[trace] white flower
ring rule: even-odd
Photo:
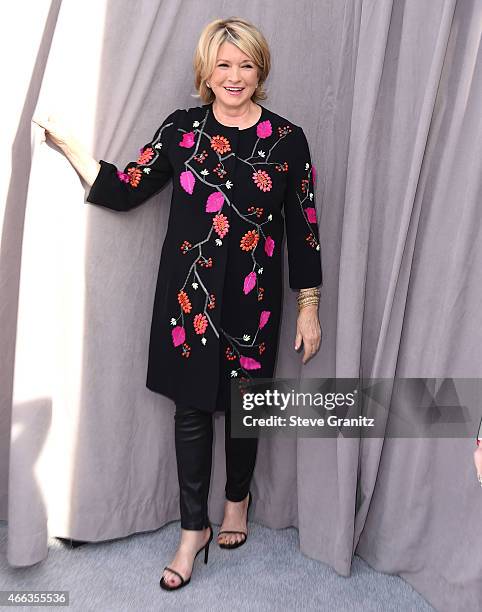
[[[144,173],[149,174],[151,170],[151,168],[144,168],[143,171]]]
[[[261,157],[265,157],[265,152],[261,150],[258,150],[258,155]]]
[[[258,271],[258,274],[262,274],[263,272],[263,267],[260,267]]]
[[[205,176],[207,176],[209,173],[210,172],[206,169],[204,169],[199,173]]]
[[[177,321],[175,318],[171,318],[170,323],[171,321],[171,325],[176,325]]]
[[[238,375],[236,370],[232,370],[231,373],[231,377],[237,377],[237,375]]]
[[[243,340],[248,341],[250,340],[250,336],[246,334],[244,335],[243,336]]]
[[[309,195],[310,200],[313,200],[313,194],[311,191]]]
[[[205,345],[207,341],[208,340],[204,337],[202,337],[201,340],[202,344]]]
[[[158,142],[155,146],[156,149],[158,149],[162,148],[162,142]]]
[[[193,286],[191,287],[197,290],[198,288],[198,284],[197,282],[193,282],[191,286]]]
[[[193,122],[193,127],[195,127],[195,128],[199,126],[200,125],[199,120],[198,122],[197,120]]]
[[[305,170],[309,170],[309,166],[310,167],[308,162],[306,162],[305,166]]]
[[[268,217],[268,220],[271,221],[272,219],[272,215],[271,213]]]
[[[225,184],[227,189],[230,189],[233,185],[233,183],[232,182],[228,180]]]
[[[215,242],[217,246],[221,246],[222,244],[222,240],[218,238],[215,241]]]
[[[319,243],[316,247],[316,250],[319,251],[320,250],[320,246]]]

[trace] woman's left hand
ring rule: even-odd
[[[295,350],[298,350],[303,340],[304,352],[302,361],[304,365],[318,350],[321,342],[321,328],[318,317],[318,305],[307,305],[302,308],[298,314],[295,344]]]

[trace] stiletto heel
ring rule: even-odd
[[[169,586],[165,581],[163,576],[161,577],[160,582],[160,587],[164,589],[169,591],[176,590],[183,587],[188,585],[191,579],[192,573],[187,580],[183,577],[180,573],[168,566],[164,566],[164,570],[168,570],[174,573],[180,578],[181,582],[177,585],[173,586]],[[193,564],[193,572],[194,570],[194,562],[199,553],[203,550],[205,551],[204,556],[204,563],[207,564],[209,550],[209,546],[213,538],[213,530],[211,525],[209,523],[210,534],[209,538],[206,544],[199,549],[196,553],[194,557]]]
[[[240,531],[223,530],[218,532],[218,536],[224,533],[229,533],[240,534],[244,536],[243,540],[231,544],[225,543],[218,543],[219,547],[225,549],[234,549],[239,547],[243,545],[247,541],[248,535],[247,530],[246,532]],[[252,495],[250,490],[248,493],[249,497],[247,509],[246,514],[246,524],[248,524],[248,520],[249,510],[252,500]]]

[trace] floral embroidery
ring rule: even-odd
[[[173,328],[171,333],[174,346],[176,347],[185,342],[185,329],[181,326],[177,326]]]
[[[257,277],[256,272],[252,271],[245,277],[244,281],[243,290],[245,294],[249,293],[254,287],[256,283]]]
[[[262,217],[263,211],[265,209],[258,207],[251,206],[247,208],[248,212],[248,213],[253,214],[258,218]]]
[[[199,163],[203,163],[205,160],[208,154],[205,148],[203,150],[201,153],[194,155],[194,160],[198,162]]]
[[[187,313],[191,312],[192,307],[191,303],[187,294],[184,290],[180,290],[178,294],[178,301],[182,308],[183,312]]]
[[[154,152],[152,148],[147,146],[144,150],[140,149],[140,154],[137,160],[137,163],[143,165],[147,164],[152,158],[154,156]]]
[[[194,132],[191,131],[183,134],[183,137],[181,142],[179,142],[179,146],[186,148],[190,148],[195,145],[194,136]]]
[[[123,182],[128,183],[129,183],[129,175],[126,173],[122,172],[118,170],[117,173],[118,178]]]
[[[259,238],[259,234],[254,230],[249,230],[242,238],[240,242],[240,248],[245,251],[249,251],[254,249],[258,242]]]
[[[266,120],[257,124],[257,136],[262,139],[267,138],[272,135],[272,126],[270,120]]]
[[[220,135],[216,135],[211,138],[211,148],[218,153],[221,154],[231,151],[231,147],[228,139]]]
[[[195,315],[193,322],[194,327],[197,334],[204,334],[207,328],[208,324],[207,318],[204,314],[200,314],[200,313]]]
[[[191,171],[188,170],[181,173],[180,178],[180,183],[184,190],[191,195],[193,194],[194,186],[196,181],[195,177]]]
[[[210,327],[217,338],[222,333],[229,345],[225,351],[225,358],[234,364],[229,375],[237,379],[241,392],[244,384],[251,378],[250,371],[262,369],[261,362],[247,354],[247,349],[253,349],[261,356],[267,349],[265,341],[258,342],[258,336],[269,323],[272,310],[261,310],[257,328],[245,331],[240,337],[233,337],[225,330],[215,325],[210,317],[216,305],[216,297],[208,288],[205,278],[199,277],[199,268],[211,268],[215,262],[215,258],[203,255],[204,244],[209,242],[218,247],[223,246],[223,238],[229,233],[230,227],[229,217],[221,212],[226,206],[249,226],[240,240],[240,249],[251,255],[253,266],[242,282],[243,295],[247,295],[255,290],[257,302],[263,301],[266,289],[258,284],[263,271],[255,255],[257,244],[262,240],[265,255],[271,258],[274,252],[275,244],[273,237],[265,232],[265,225],[273,220],[271,212],[262,223],[265,208],[256,202],[249,206],[246,213],[240,212],[227,191],[233,188],[233,183],[223,163],[226,158],[236,154],[232,152],[229,139],[219,134],[211,136],[205,132],[206,115],[203,121],[193,123],[194,130],[183,132],[179,146],[187,149],[194,147],[192,154],[184,163],[184,169],[179,175],[180,185],[187,194],[192,195],[199,181],[213,190],[206,199],[205,213],[214,213],[211,228],[205,237],[193,243],[185,239],[180,246],[181,253],[185,255],[193,251],[197,254],[190,267],[184,282],[178,293],[180,312],[178,318],[171,318],[173,345],[182,347],[180,354],[184,357],[189,357],[192,347],[186,342],[185,315],[192,314],[192,304],[184,288],[189,285],[204,295],[204,306],[191,320],[195,333],[201,337],[202,346],[207,344],[206,333]],[[272,161],[271,156],[276,144],[293,132],[292,126],[288,125],[276,128],[277,140],[259,148],[259,139],[268,139],[274,132],[271,122],[267,119],[256,126],[257,141],[250,156],[240,160],[252,168],[252,179],[257,188],[263,193],[271,191],[274,183],[268,171],[271,166],[279,173],[288,173],[288,161]],[[305,203],[314,199],[310,189],[310,180],[315,170],[308,162],[305,166],[306,176],[300,179],[296,192],[300,209],[310,231],[305,238],[309,245],[317,248],[317,240],[309,223],[316,223],[316,209],[312,206],[304,208]],[[200,146],[204,138],[218,157],[217,162],[199,171],[194,163],[203,164],[209,157],[206,149]],[[139,159],[148,162],[155,150],[150,147],[145,149]],[[140,181],[139,174],[133,168],[128,180]],[[227,179],[224,183],[217,184],[214,175],[222,180]],[[211,172],[214,178],[207,179]]]
[[[210,310],[214,309],[215,305],[215,296],[214,294],[210,294],[209,299],[207,306]]]
[[[253,358],[244,356],[240,356],[239,360],[241,365],[244,369],[249,370],[257,369],[261,368],[261,364],[256,360]]]
[[[271,312],[269,311],[264,310],[261,312],[259,324],[259,329],[261,329],[265,326],[269,319]]]
[[[252,177],[255,183],[260,190],[264,192],[271,190],[272,185],[272,181],[268,173],[262,170],[258,170],[253,173]]]
[[[227,171],[226,171],[221,163],[218,163],[216,167],[213,170],[214,173],[220,178],[224,178],[224,177],[227,173]]]
[[[207,200],[206,207],[206,212],[216,212],[220,210],[223,206],[224,202],[224,197],[222,193],[217,191],[210,194]]]
[[[265,242],[265,244],[264,249],[266,254],[270,257],[272,257],[274,249],[275,243],[271,236],[267,236]]]
[[[218,212],[213,219],[213,226],[216,233],[222,238],[228,233],[229,227],[229,222],[226,216]]]
[[[117,176],[121,182],[128,183],[133,187],[138,187],[139,184],[142,177],[142,173],[138,166],[152,165],[157,159],[159,155],[159,151],[162,147],[161,137],[165,129],[172,126],[172,122],[170,123],[165,123],[161,128],[157,136],[150,145],[139,150],[139,155],[135,166],[127,167],[127,173],[117,171]],[[144,173],[148,175],[150,171],[150,168],[143,168]]]
[[[137,168],[133,167],[129,167],[127,171],[129,178],[130,185],[133,187],[137,187],[139,184],[142,175],[141,171]]]
[[[185,240],[184,240],[180,247],[181,251],[185,254],[191,249],[192,245],[189,241]]]
[[[316,213],[316,209],[312,207],[309,207],[305,209],[305,211],[307,215],[308,221],[311,223],[317,223]]]

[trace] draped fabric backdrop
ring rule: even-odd
[[[264,105],[304,127],[318,175],[317,188],[324,278],[320,316],[323,332],[322,349],[305,367],[294,349],[296,299],[287,284],[286,252],[284,314],[276,375],[280,377],[379,376],[482,377],[482,317],[481,152],[482,69],[480,51],[482,4],[479,0],[326,0],[297,2],[129,0],[71,2],[37,2],[27,26],[16,12],[17,38],[24,40],[20,58],[6,69],[23,71],[8,106],[10,142],[1,144],[5,152],[0,271],[1,318],[0,519],[8,519],[8,562],[17,567],[46,559],[48,535],[98,541],[154,529],[179,518],[172,401],[145,389],[149,326],[159,257],[168,217],[171,186],[128,215],[85,204],[86,186],[65,157],[52,144],[41,143],[41,129],[30,121],[34,111],[58,113],[93,153],[123,167],[170,111],[202,103],[194,97],[191,58],[202,26],[214,18],[236,15],[249,19],[265,32],[274,58]],[[301,551],[348,577],[354,552],[378,570],[401,575],[438,610],[477,609],[482,599],[482,560],[481,499],[472,461],[473,439],[340,439],[261,439],[254,481],[254,520],[271,528],[298,527]],[[224,415],[217,414],[209,513],[213,522],[221,522],[224,497]]]

